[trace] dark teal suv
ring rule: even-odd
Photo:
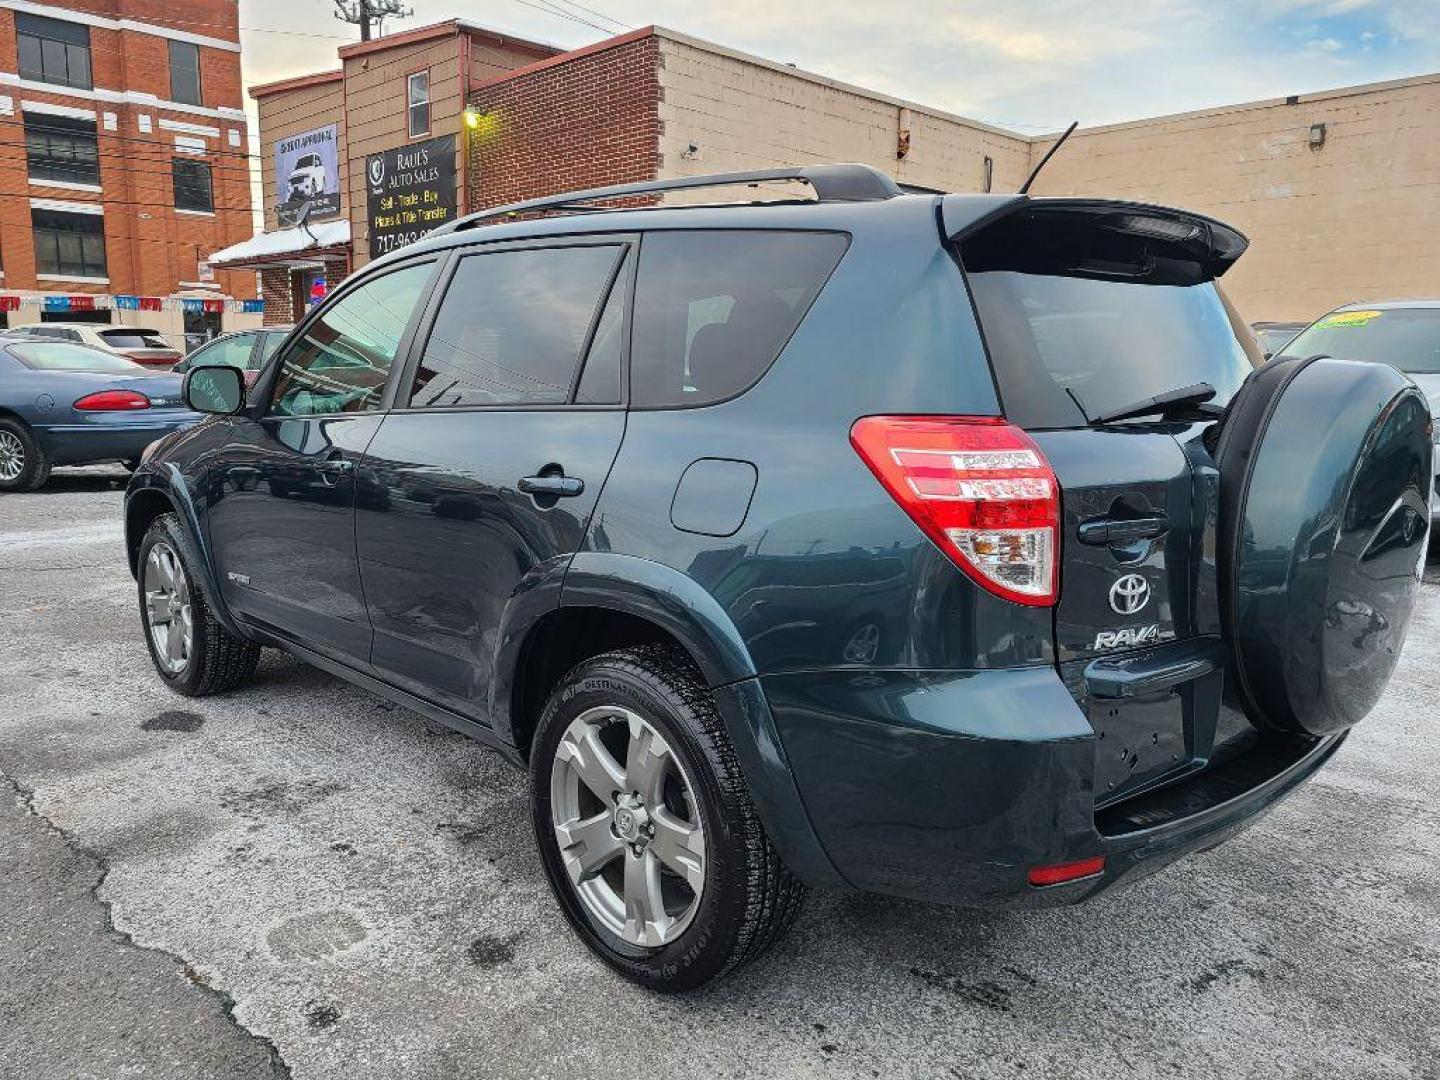
[[[761,954],[795,917],[805,886],[876,891],[971,907],[1069,904],[1227,838],[1315,772],[1374,704],[1400,652],[1427,542],[1431,417],[1422,394],[1393,367],[1310,357],[1266,365],[1216,283],[1247,247],[1235,229],[1186,211],[1100,200],[906,193],[866,166],[823,166],[660,182],[578,193],[471,215],[354,274],[291,333],[247,396],[234,368],[198,366],[187,375],[187,400],[213,417],[152,447],[127,492],[125,530],[144,632],[161,679],[183,695],[231,691],[251,676],[261,647],[276,647],[488,743],[529,771],[538,854],[569,922],[605,963],[655,989],[691,988]],[[663,205],[673,190],[739,187],[747,203]]]

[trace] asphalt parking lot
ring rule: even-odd
[[[271,651],[250,690],[197,702],[169,695],[151,675],[120,545],[121,471],[100,469],[64,472],[43,492],[0,498],[0,1077],[474,1077],[1440,1077],[1440,575],[1428,585],[1398,673],[1382,703],[1320,777],[1234,842],[1076,910],[986,915],[860,895],[814,895],[796,928],[767,959],[720,985],[685,997],[657,998],[608,973],[571,935],[548,897],[529,834],[522,777],[483,747]]]

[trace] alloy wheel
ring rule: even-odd
[[[693,921],[704,890],[707,865],[706,837],[695,789],[680,760],[658,730],[633,710],[618,705],[587,709],[569,724],[557,747],[551,771],[551,818],[559,849],[570,882],[588,913],[601,925],[630,945],[655,948],[677,939]]]
[[[184,671],[192,655],[194,639],[190,584],[175,549],[161,540],[151,547],[144,567],[144,583],[145,613],[156,658],[169,674],[178,674]]]
[[[21,440],[13,432],[0,430],[0,481],[12,482],[18,479],[25,467],[25,451]]]

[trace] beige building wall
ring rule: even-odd
[[[347,136],[349,199],[354,254],[353,265],[356,269],[370,260],[366,209],[365,159],[368,155],[447,134],[457,134],[457,178],[461,175],[459,127],[464,95],[459,34],[344,58],[345,84],[345,124]],[[409,74],[426,69],[430,72],[431,120],[429,133],[410,139],[407,131],[406,81]]]
[[[1106,196],[1179,206],[1206,213],[1236,226],[1250,238],[1252,245],[1223,283],[1247,320],[1311,319],[1346,301],[1440,295],[1440,78],[1439,74],[1397,81],[1260,102],[1077,131],[1043,171],[1032,194]],[[1325,124],[1324,146],[1314,150],[1309,146],[1311,125]],[[1033,159],[1037,162],[1054,139],[1035,140]]]
[[[975,122],[657,28],[661,53],[661,178],[812,163],[861,162],[881,169],[902,183],[958,191],[981,191],[985,157],[993,159],[993,190],[1015,190],[1028,170],[1030,144],[1026,138]],[[909,127],[908,153],[900,158],[901,132]]]
[[[343,82],[337,80],[315,83],[264,95],[257,99],[260,137],[262,141],[261,166],[265,230],[279,229],[276,208],[280,198],[275,168],[275,144],[283,139],[332,124],[337,125],[337,159],[343,175],[347,143],[345,126],[342,117],[344,93]],[[348,213],[349,195],[342,177],[341,190],[341,218]]]

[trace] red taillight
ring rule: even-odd
[[[73,408],[83,411],[130,411],[150,408],[151,401],[144,395],[132,390],[107,390],[85,396],[74,402]]]
[[[1033,868],[1027,873],[1030,885],[1040,887],[1059,884],[1094,876],[1103,872],[1105,864],[1104,855],[1083,860]]]
[[[1058,592],[1059,488],[1052,470],[1036,444],[1022,430],[997,417],[875,416],[859,419],[851,429],[851,444],[900,506],[957,565],[985,589],[1019,604],[1052,606]]]

